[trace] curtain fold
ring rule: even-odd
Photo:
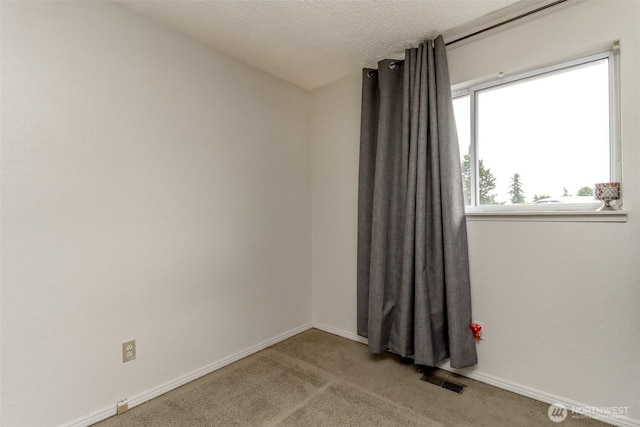
[[[471,320],[471,307],[468,250],[459,154],[444,40],[439,36],[434,42],[426,41],[417,48],[406,50],[404,61],[383,60],[378,65],[378,70],[363,70],[358,219],[357,316],[359,335],[368,337],[370,352],[378,353],[389,350],[403,356],[413,356],[416,364],[431,365],[450,356],[450,366],[458,368],[472,365],[477,362],[474,337],[469,327]]]

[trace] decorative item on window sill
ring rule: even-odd
[[[620,182],[609,182],[607,183],[599,183],[595,184],[595,193],[594,198],[603,202],[603,205],[597,210],[600,211],[617,210],[611,203],[612,201],[621,199]]]

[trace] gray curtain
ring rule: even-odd
[[[377,354],[388,350],[403,356],[413,356],[416,364],[433,366],[437,362],[450,356],[450,366],[460,368],[476,364],[477,360],[474,337],[470,328],[471,308],[467,236],[460,168],[460,160],[444,40],[440,37],[405,52],[405,61],[382,60],[376,70],[363,69],[359,186],[357,299],[358,334],[367,337],[370,351]]]

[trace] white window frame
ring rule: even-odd
[[[626,213],[622,210],[610,212],[595,212],[599,204],[594,199],[594,205],[588,204],[573,204],[507,205],[478,205],[479,193],[479,161],[476,155],[478,151],[477,142],[478,125],[476,108],[478,92],[490,88],[510,84],[568,68],[583,65],[603,59],[608,59],[609,93],[609,121],[610,181],[616,181],[621,182],[622,178],[621,144],[619,115],[620,96],[618,71],[619,53],[619,44],[615,42],[612,49],[587,56],[572,59],[548,66],[526,70],[506,77],[501,72],[498,77],[485,82],[459,86],[452,91],[453,99],[469,95],[470,113],[470,127],[471,189],[471,205],[466,207],[467,218],[486,219],[512,219],[523,220],[526,215],[540,216],[545,221],[556,219],[562,221],[626,221]]]

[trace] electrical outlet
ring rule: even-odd
[[[128,400],[126,399],[117,403],[117,413],[118,415],[123,413],[127,411],[128,409]]]
[[[481,341],[485,341],[486,339],[486,333],[485,326],[484,322],[480,321],[473,321],[472,323],[478,324],[481,328],[480,333],[480,339]]]
[[[125,363],[135,359],[136,357],[136,347],[135,340],[131,340],[126,342],[122,344],[122,355],[123,363]]]

